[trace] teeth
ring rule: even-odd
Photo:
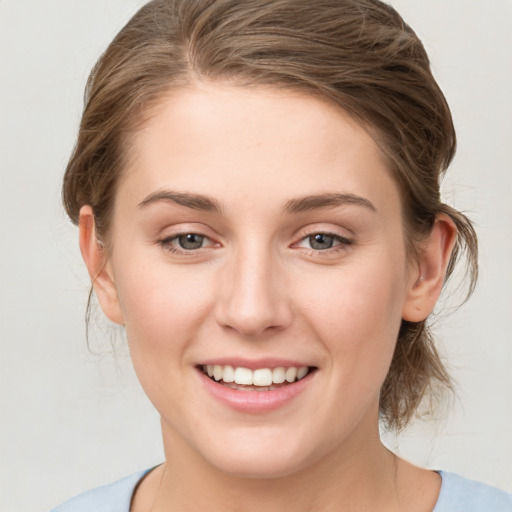
[[[238,366],[235,370],[234,379],[236,384],[251,385],[253,384],[253,373],[250,369],[239,367]]]
[[[278,367],[273,370],[272,375],[272,381],[277,384],[280,384],[285,382],[285,368],[281,367]]]
[[[225,366],[223,370],[223,374],[222,378],[225,383],[231,383],[235,381],[235,371],[233,367],[231,366]]]
[[[297,376],[297,368],[293,367],[291,367],[287,369],[285,373],[285,378],[287,382],[294,382]]]
[[[253,385],[258,386],[269,386],[272,384],[273,380],[272,370],[268,369],[258,369],[253,372],[252,380]]]
[[[214,365],[214,369],[213,374],[214,378],[216,381],[220,381],[223,377],[223,370],[222,366],[216,365]]]
[[[267,368],[261,368],[253,371],[247,368],[241,367],[214,365],[205,365],[203,370],[208,376],[216,381],[222,381],[229,384],[262,387],[261,391],[266,390],[274,384],[281,384],[285,382],[291,383],[304,378],[308,373],[309,367],[277,367],[273,369]]]
[[[308,368],[306,367],[302,367],[297,370],[297,380],[300,380],[305,377],[308,372]]]

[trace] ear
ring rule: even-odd
[[[431,232],[427,239],[421,242],[419,249],[419,259],[411,274],[408,295],[403,307],[402,316],[403,320],[414,322],[424,321],[433,310],[442,290],[447,269],[456,239],[457,229],[452,219],[447,214],[438,214]]]
[[[106,316],[113,322],[122,325],[124,321],[113,276],[110,262],[108,260],[105,248],[98,239],[96,233],[94,213],[90,205],[86,205],[81,208],[79,216],[79,241],[81,253],[88,270],[94,289],[102,309]]]

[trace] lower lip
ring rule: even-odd
[[[211,379],[198,369],[199,374],[203,384],[209,393],[216,399],[222,403],[237,411],[247,413],[262,413],[278,409],[289,403],[306,389],[312,381],[317,371],[311,372],[302,379],[293,383],[273,390],[265,391],[247,391],[234,389],[216,382]]]

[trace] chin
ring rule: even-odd
[[[239,440],[242,442],[236,442],[232,437],[229,443],[220,443],[215,447],[211,446],[203,455],[211,465],[223,473],[232,476],[249,479],[277,479],[287,477],[297,472],[311,464],[317,459],[321,457],[320,453],[316,458],[307,448],[304,443],[290,438],[283,440],[282,437],[276,436],[271,440],[266,439],[264,435],[260,432],[258,436],[250,436],[252,439]]]
[[[302,466],[307,464],[300,464],[296,458],[283,457],[282,455],[273,457],[264,457],[260,452],[259,456],[251,457],[245,455],[241,457],[237,454],[229,458],[225,456],[215,464],[215,461],[211,461],[216,468],[223,473],[230,476],[246,479],[265,480],[278,479],[288,477],[300,470]]]

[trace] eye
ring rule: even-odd
[[[196,251],[214,245],[214,242],[204,235],[196,233],[182,233],[164,239],[159,241],[159,244],[168,251],[173,253],[184,254]]]
[[[343,237],[335,234],[320,232],[313,233],[303,238],[296,246],[317,251],[326,251],[330,249],[335,249],[339,246],[346,246],[352,243],[349,239]]]
[[[312,249],[319,250],[324,250],[332,248],[335,242],[335,236],[323,233],[316,233],[318,234],[311,235],[307,238],[310,245]]]
[[[187,250],[193,250],[198,249],[202,247],[205,239],[205,236],[193,233],[188,234],[180,235],[174,240],[179,244],[180,248]]]

